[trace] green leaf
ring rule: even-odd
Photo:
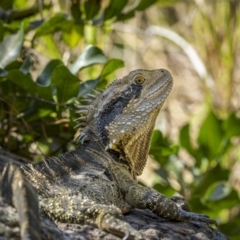
[[[5,78],[8,74],[8,71],[4,70],[5,69],[0,69],[0,81],[6,80],[5,79]]]
[[[0,19],[0,42],[2,42],[4,35],[4,30],[3,23]]]
[[[103,81],[104,78],[118,69],[124,66],[124,62],[122,60],[118,59],[111,59],[105,64],[100,76],[95,79],[89,80],[81,84],[81,87],[78,94],[78,97],[82,97],[89,93],[94,89],[96,88],[99,83]]]
[[[62,37],[65,43],[72,48],[76,47],[79,43],[80,42],[83,35],[84,27],[83,25],[79,25],[75,24],[71,28],[70,27],[68,32],[63,32]]]
[[[15,84],[22,89],[24,89],[28,93],[33,95],[33,96],[37,95],[44,98],[51,99],[52,97],[52,91],[51,87],[43,87],[36,84],[33,80],[30,73],[26,74],[25,74],[19,70],[14,69],[14,70],[9,71],[8,75],[7,77]]]
[[[167,186],[161,186],[163,185],[158,183],[154,185],[153,188],[154,189],[160,193],[168,197],[170,197],[174,195],[175,191],[175,189],[173,189],[170,185],[166,187]]]
[[[192,146],[190,139],[189,128],[189,124],[187,124],[181,128],[179,138],[181,146],[187,150],[191,155],[193,155],[194,149]]]
[[[223,132],[221,128],[221,122],[216,116],[213,112],[209,112],[208,116],[207,116],[202,125],[199,132],[198,141],[199,147],[207,158],[209,159],[213,159],[218,153],[220,149],[222,143],[223,137]]]
[[[240,136],[240,117],[239,119],[236,115],[236,113],[232,112],[234,113],[231,113],[227,119],[223,122],[223,127],[226,133],[225,134],[228,139],[230,139],[232,137],[236,136]]]
[[[54,39],[53,35],[49,35],[51,34],[44,36],[41,37],[41,42],[43,43],[39,46],[39,50],[42,52],[51,59],[61,59],[62,57],[60,50],[55,40]]]
[[[152,135],[151,142],[151,146],[154,145],[158,145],[160,143],[164,143],[162,144],[166,145],[166,142],[164,142],[164,138],[161,131],[157,130],[154,130]]]
[[[31,62],[31,57],[29,54],[24,60],[19,70],[25,74],[27,74],[28,73],[32,63]]]
[[[44,98],[45,99],[52,99],[53,96],[52,91],[52,87],[50,86],[45,87],[47,86],[41,86],[36,84],[36,91],[38,95],[39,96]]]
[[[29,93],[34,94],[36,93],[36,85],[33,81],[30,74],[25,74],[23,73],[19,70],[14,69],[9,72],[8,77],[11,81],[19,87],[23,89]]]
[[[58,31],[61,29],[66,29],[66,31],[73,22],[67,18],[67,16],[63,14],[57,14],[55,15],[47,21],[43,23],[40,27],[38,27],[33,38],[34,39],[41,36],[47,35],[54,32]]]
[[[131,8],[128,12],[120,13],[117,15],[117,21],[124,21],[128,19],[133,18],[135,14],[135,11],[142,11],[154,4],[157,0],[148,0],[150,1],[142,0],[138,0],[140,1],[136,1],[136,2]]]
[[[62,61],[61,61],[57,59],[56,60],[52,60],[46,65],[44,69],[40,75],[37,79],[36,81],[39,85],[44,86],[49,86],[51,82],[51,76],[55,68],[61,65],[63,65]]]
[[[219,181],[210,185],[207,190],[204,197],[205,200],[213,201],[217,201],[222,199],[229,195],[231,191],[231,187],[227,183],[226,181]]]
[[[134,17],[135,16],[135,12],[136,11],[132,10],[126,13],[122,13],[118,14],[116,22],[117,21],[124,21]]]
[[[196,195],[203,195],[208,187],[209,187],[210,183],[213,184],[214,182],[223,181],[227,181],[230,173],[229,170],[223,169],[219,164],[216,166],[202,175],[200,181],[195,180],[195,184],[194,193]]]
[[[155,160],[157,160],[161,165],[165,165],[167,162],[168,161],[168,157],[177,153],[179,149],[180,148],[176,145],[172,145],[169,140],[168,138],[164,137],[160,131],[159,130],[155,130],[153,133],[150,146],[149,155],[153,156]]]
[[[97,0],[87,0],[85,1],[84,2],[84,8],[86,16],[86,19],[89,20],[90,20],[96,16],[96,15],[99,11],[101,7],[101,1]]]
[[[206,192],[203,198],[203,203],[207,205],[210,209],[214,210],[215,209],[219,211],[219,210],[224,209],[229,209],[233,207],[239,203],[239,199],[238,195],[235,190],[233,190],[229,184],[225,181],[220,181],[212,184],[208,187]]]
[[[16,60],[12,62],[5,67],[5,70],[10,71],[10,70],[19,69],[20,69],[22,65],[23,64],[19,61]]]
[[[79,21],[81,18],[81,14],[80,5],[79,1],[72,1],[71,8],[71,13],[73,17],[75,20],[75,21]]]
[[[191,212],[195,212],[202,213],[207,215],[211,214],[212,217],[213,213],[212,209],[211,209],[205,204],[203,202],[201,198],[203,197],[201,196],[194,196],[192,197],[188,200],[188,201],[191,211]]]
[[[71,72],[64,66],[59,66],[54,69],[51,79],[52,77],[52,85],[56,86],[57,88],[57,94],[58,102],[61,103],[65,103],[69,100],[76,97],[79,91],[80,82],[78,78],[71,74]]]
[[[180,0],[157,0],[157,5],[163,7],[170,7],[175,5],[180,2],[178,1]]]
[[[100,79],[98,77],[97,79],[89,80],[81,84],[81,86],[79,90],[78,97],[82,97],[89,93],[94,89],[95,89],[98,84]]]
[[[8,10],[13,8],[13,2],[15,1],[11,0],[1,0],[0,3],[0,8],[1,6],[4,10]]]
[[[142,11],[154,4],[157,0],[151,0],[145,1],[147,0],[141,0],[140,2],[139,0],[139,4],[136,6],[135,10]]]
[[[72,74],[76,74],[79,70],[85,67],[95,64],[105,63],[107,60],[101,49],[91,45],[90,45],[88,46],[87,46],[76,60],[69,68]]]
[[[5,67],[11,62],[12,62],[17,59],[21,51],[24,39],[24,35],[23,24],[22,24],[20,29],[16,34],[10,35],[4,38],[4,40],[0,45],[0,68],[4,68]]]
[[[104,78],[118,69],[124,67],[124,62],[122,60],[118,59],[110,59],[105,65],[101,73],[101,79],[103,79]]]
[[[125,7],[128,1],[129,0],[120,0],[122,1],[117,0],[114,0],[110,1],[110,2],[108,6],[104,11],[104,20],[107,20],[114,17],[119,15],[124,7]]]

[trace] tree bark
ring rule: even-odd
[[[125,215],[125,220],[134,228],[141,232],[146,240],[214,240],[226,240],[230,239],[217,230],[205,224],[196,222],[184,222],[170,221],[157,216],[148,210],[143,210],[135,209]],[[85,240],[97,239],[100,240],[119,240],[120,238],[109,233],[100,230],[91,226],[85,225],[62,223],[54,223],[46,216],[42,213],[41,220],[42,238],[48,239],[59,240],[63,239],[70,240],[74,239]],[[19,234],[18,216],[16,210],[12,207],[3,202],[2,198],[0,196],[0,240],[3,240],[11,238],[16,239],[20,239]],[[18,161],[28,162],[27,160],[13,154],[9,154],[0,148],[0,173],[6,163],[11,162],[19,166],[23,163]]]

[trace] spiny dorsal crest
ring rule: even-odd
[[[87,94],[85,98],[81,101],[83,103],[87,105],[78,104],[74,105],[79,109],[75,112],[81,115],[79,118],[75,119],[78,123],[75,127],[77,129],[77,133],[75,135],[75,140],[82,143],[85,136],[84,134],[81,134],[82,130],[88,126],[97,116],[95,116],[99,111],[101,107],[101,106],[98,105],[104,105],[104,103],[101,104],[101,103],[105,97],[101,98],[103,93],[108,93],[105,95],[110,95],[110,99],[115,97],[117,93],[121,93],[120,91],[118,92],[119,87],[122,86],[126,85],[127,87],[127,81],[123,81],[124,77],[123,79],[117,79],[108,85],[107,89],[103,90],[97,89],[99,90],[94,90],[92,91],[96,94],[95,95],[91,94]],[[107,99],[109,98],[108,96]]]
[[[78,118],[74,120],[78,122],[78,124],[74,127],[77,128],[77,131],[80,132],[86,127],[87,127],[89,123],[90,123],[94,116],[95,110],[94,103],[97,98],[102,94],[103,90],[94,90],[92,91],[96,94],[95,95],[91,94],[87,94],[87,96],[82,101],[82,102],[88,104],[86,105],[78,104],[74,105],[76,106],[78,110],[75,112],[81,115],[79,118]],[[77,139],[79,136],[79,134],[77,134]],[[77,140],[78,142],[78,139]]]
[[[80,101],[85,104],[87,105],[77,104],[74,105],[79,109],[75,112],[81,115],[79,118],[75,119],[78,123],[75,127],[79,133],[80,132],[84,129],[84,128],[88,126],[89,124],[93,119],[94,115],[98,110],[96,107],[101,100],[101,96],[103,92],[104,92],[108,89],[113,85],[117,85],[121,84],[120,79],[116,79],[116,80],[109,84],[107,88],[107,89],[104,90],[101,89],[93,90],[94,95],[92,94],[87,94],[85,98],[82,100]],[[77,139],[78,137],[80,135],[77,135]]]

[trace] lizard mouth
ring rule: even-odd
[[[161,98],[165,99],[166,97],[170,92],[173,84],[173,80],[170,74],[165,74],[164,78],[162,75],[158,80],[157,83],[152,85],[148,91],[149,92],[146,96],[145,99],[149,99],[149,100],[157,98],[159,99]]]
[[[164,76],[159,77],[159,79],[151,84],[147,89],[146,87],[145,91],[148,93],[146,95],[139,104],[137,108],[142,106],[144,105],[148,107],[144,109],[148,112],[155,108],[160,108],[171,91],[173,84],[173,79],[171,75],[167,72]]]

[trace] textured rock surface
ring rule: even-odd
[[[203,223],[197,223],[193,222],[189,223],[185,222],[168,221],[155,215],[150,210],[139,210],[135,209],[125,216],[125,220],[131,224],[131,226],[143,233],[145,239],[148,240],[215,240],[225,240],[229,239],[225,235]],[[59,223],[57,227],[51,220],[42,215],[42,229],[46,232],[51,232],[51,235],[54,235],[56,240],[66,239],[67,240],[77,239],[82,240],[90,240],[94,239],[103,240],[117,240],[122,239],[109,233],[100,230],[91,226],[84,225]],[[16,210],[12,207],[5,205],[0,197],[0,240],[5,240],[10,238],[15,239],[20,239],[19,236],[18,218]],[[6,232],[6,227],[1,222],[8,223],[8,227],[14,229],[14,235],[9,235],[5,237],[2,236],[4,228]],[[9,219],[11,219],[11,224],[9,220]]]
[[[228,239],[225,235],[214,229],[210,227],[205,224],[192,222],[192,223],[169,221],[154,215],[151,211],[147,210],[132,210],[129,214],[125,215],[125,220],[130,223],[133,227],[143,233],[145,239],[150,240],[201,240],[226,240]],[[77,239],[92,239],[115,240],[119,240],[120,238],[108,233],[99,230],[90,226],[82,226],[70,224],[67,225],[63,224],[59,224],[59,226],[64,232],[70,234],[68,235]]]

